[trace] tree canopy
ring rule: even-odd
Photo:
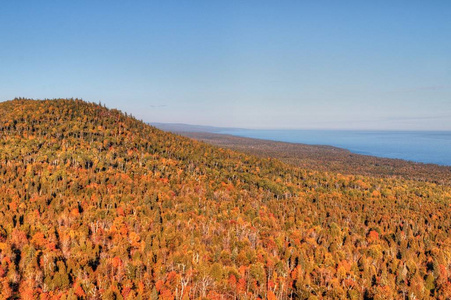
[[[17,99],[0,104],[0,297],[6,299],[122,299],[231,299],[328,299],[451,298],[451,190],[450,186],[404,179],[378,178],[302,169],[273,159],[257,157],[216,147],[161,131],[119,111],[76,99],[34,100]]]

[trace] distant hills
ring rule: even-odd
[[[339,173],[310,167],[320,161],[313,161],[301,168],[272,157],[266,158],[222,148],[156,129],[117,110],[75,99],[36,100],[17,99],[0,104],[0,298],[5,299],[191,299],[362,299],[451,298],[451,186],[426,181]]]

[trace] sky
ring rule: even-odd
[[[0,102],[19,97],[39,99],[50,98],[79,98],[91,102],[100,102],[111,108],[117,108],[147,122],[179,123],[231,127],[274,129],[451,130],[451,0],[423,1],[263,1],[121,1],[3,1],[0,7]]]

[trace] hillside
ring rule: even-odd
[[[0,103],[0,294],[2,299],[32,299],[40,295],[44,299],[236,299],[334,299],[451,298],[451,190],[449,186],[404,179],[378,178],[301,169],[273,159],[265,159],[213,146],[159,130],[118,111],[78,100],[51,100],[41,101],[18,99]]]
[[[178,134],[224,148],[227,148],[266,158],[267,157],[276,158],[286,163],[294,165],[302,168],[326,172],[332,172],[344,174],[359,175],[387,178],[399,178],[412,180],[425,181],[441,184],[451,185],[451,167],[432,164],[419,163],[398,159],[392,159],[352,153],[345,149],[330,146],[316,145],[311,145],[273,141],[240,137],[210,132],[186,131],[178,131],[178,127],[168,127],[175,130],[169,130]]]

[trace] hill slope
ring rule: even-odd
[[[0,104],[0,290],[3,298],[35,297],[39,294],[50,297],[120,299],[188,299],[200,297],[253,299],[258,298],[353,298],[450,297],[451,293],[450,277],[451,271],[451,191],[449,187],[406,180],[380,179],[358,176],[347,176],[299,169],[274,160],[267,160],[215,147],[158,130],[120,112],[78,100],[56,100],[38,101],[19,99]]]

